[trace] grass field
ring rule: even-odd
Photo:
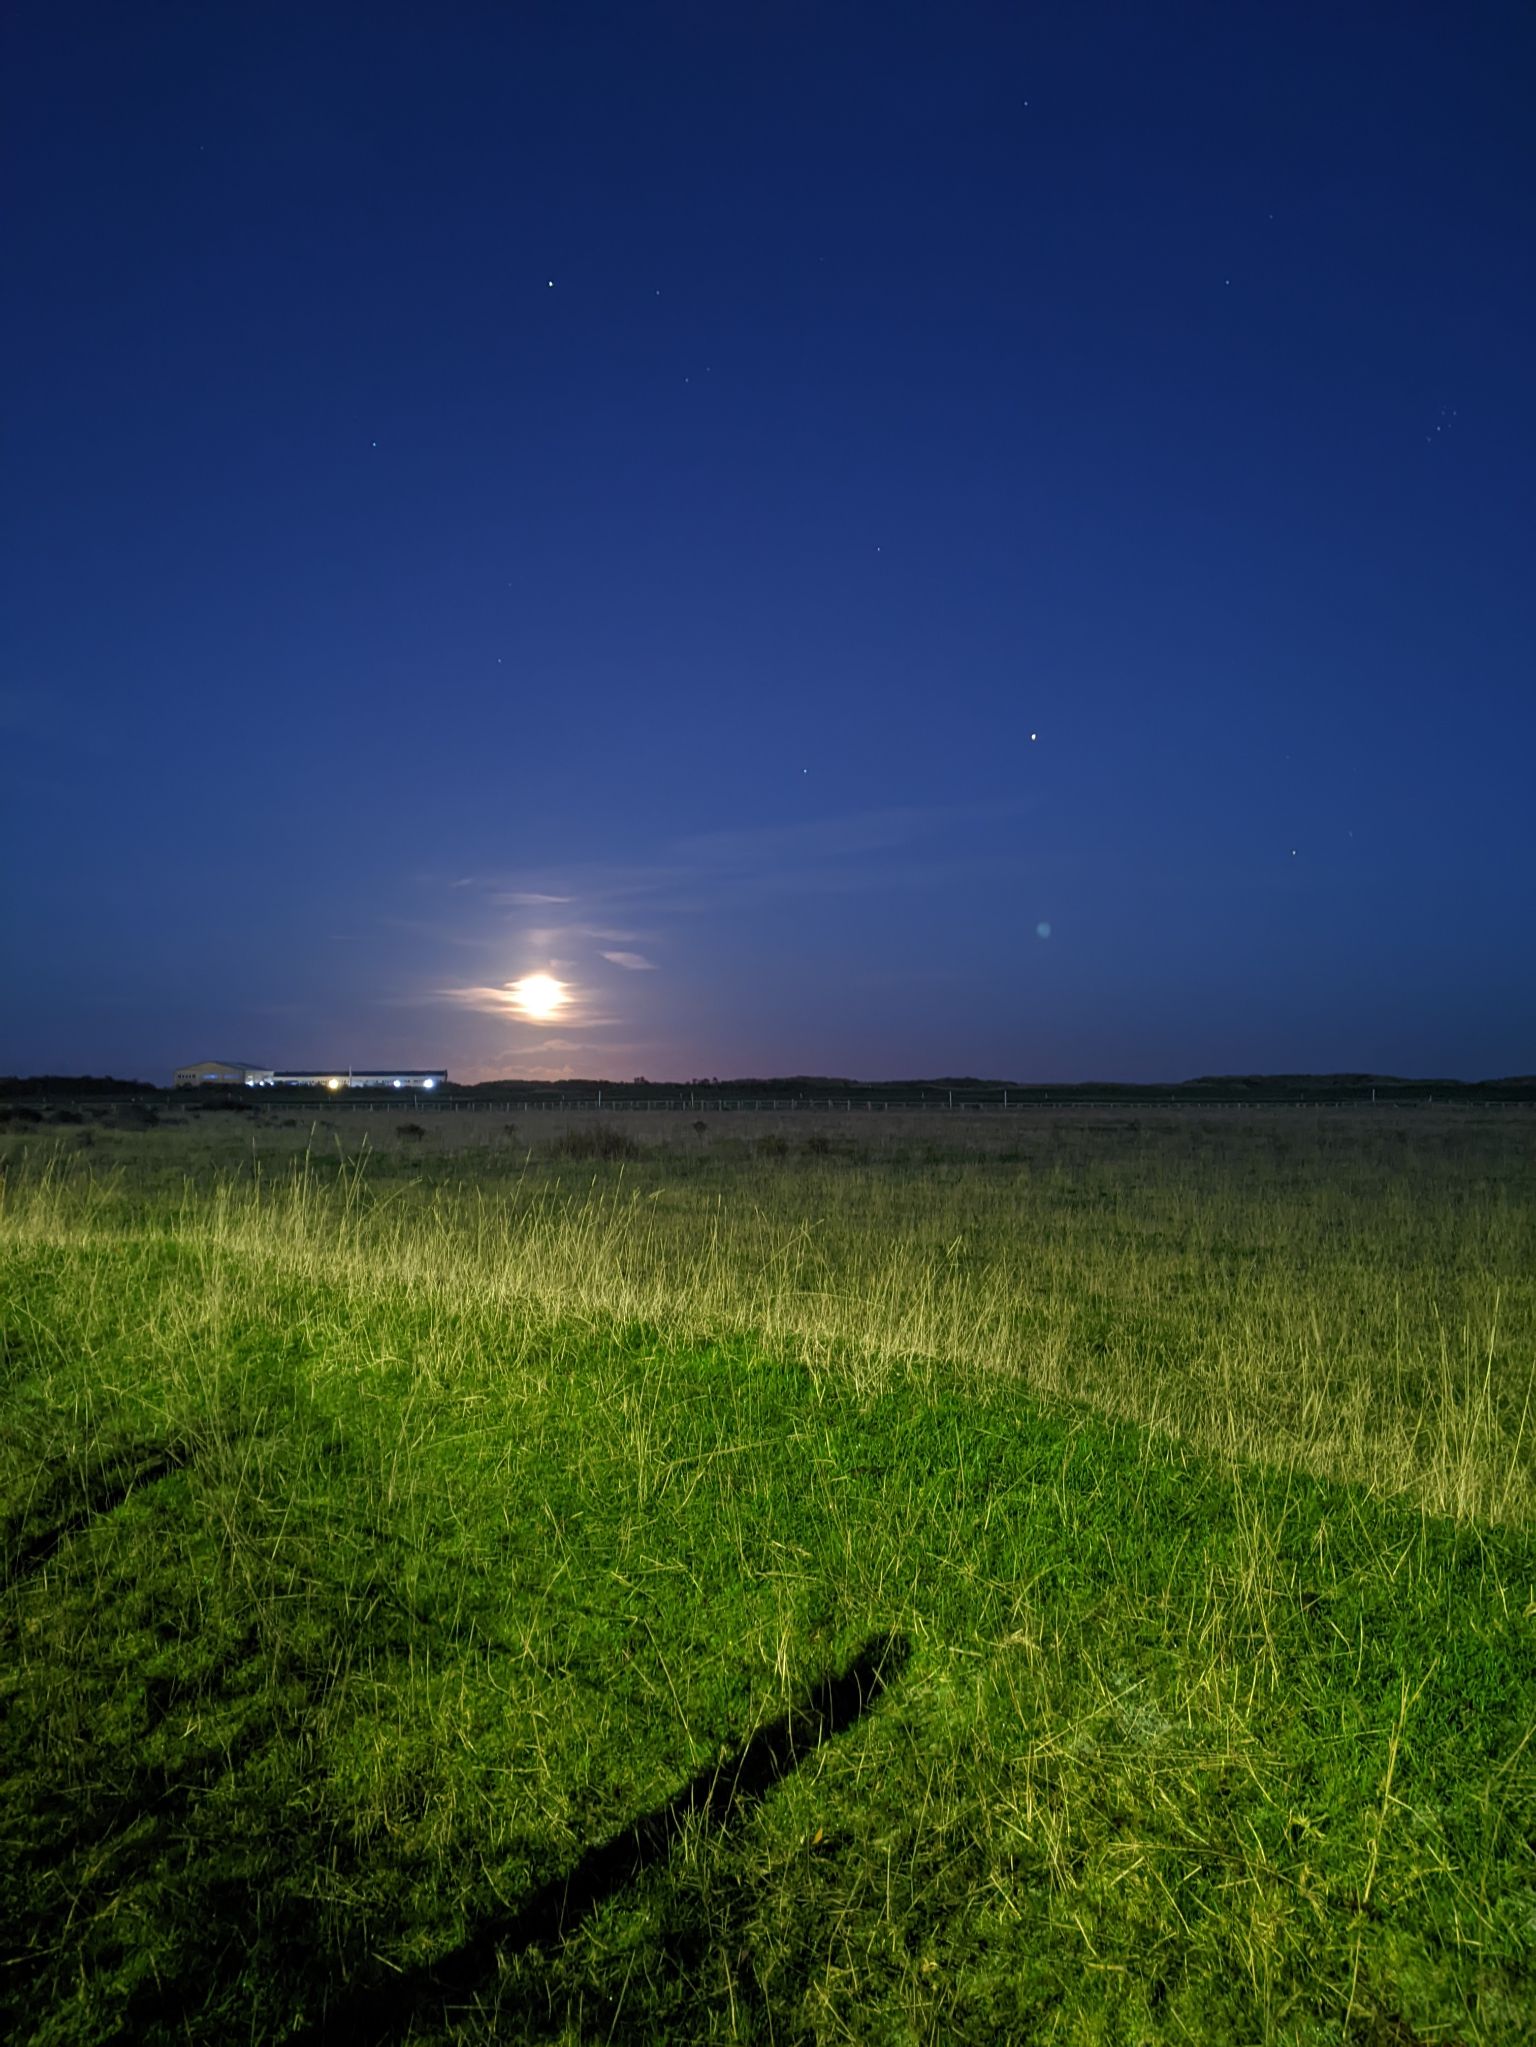
[[[5,1934],[0,2030],[16,2041],[601,2040],[1505,2043],[1536,2037],[1536,1127],[1519,1111],[996,1117],[535,1120],[337,1114],[328,1127],[218,1114],[140,1130],[120,1116],[1,1132],[0,1879]]]

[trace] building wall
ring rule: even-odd
[[[447,1078],[446,1070],[411,1070],[365,1071],[336,1069],[329,1071],[278,1071],[262,1076],[265,1083],[281,1086],[303,1086],[336,1089],[431,1089],[445,1085]]]
[[[295,1086],[340,1089],[352,1088],[375,1089],[391,1088],[431,1090],[447,1083],[446,1069],[362,1071],[341,1068],[310,1071],[278,1071],[231,1062],[204,1061],[178,1068],[175,1073],[176,1088],[204,1085]]]

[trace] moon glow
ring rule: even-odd
[[[522,978],[510,986],[510,997],[513,1007],[531,1020],[542,1021],[552,1018],[567,1001],[566,985],[547,973],[535,973]]]

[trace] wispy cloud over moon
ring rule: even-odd
[[[505,984],[443,987],[430,992],[426,999],[501,1018],[512,1024],[547,1025],[548,1017],[529,1008],[525,995],[520,995],[518,982]],[[619,1022],[617,1018],[599,1013],[577,988],[565,988],[559,1007],[561,1017],[588,1028],[608,1028]]]
[[[961,899],[979,880],[1020,865],[1015,827],[1025,803],[983,806],[906,806],[701,831],[636,844],[632,858],[574,859],[483,874],[443,903],[442,946],[468,931],[476,947],[473,968],[459,979],[438,946],[439,971],[417,1000],[465,1012],[465,1056],[488,1070],[535,1072],[526,1062],[538,1047],[587,1060],[590,1072],[644,1070],[657,1059],[695,1059],[698,1035],[719,1028],[718,1015],[731,999],[727,977],[773,971],[743,955],[746,934],[759,928],[768,947],[785,945],[785,931],[815,932],[833,915],[846,927],[852,912],[823,908],[859,896],[857,924],[873,931],[908,927],[913,902]],[[568,1040],[557,1047],[542,1035],[556,1014]],[[527,998],[547,985],[559,990],[559,1001]]]

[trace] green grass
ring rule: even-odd
[[[597,2039],[1517,2042],[1536,2032],[1536,1549],[1531,1513],[1535,1175],[1519,1126],[1374,1125],[1026,1127],[977,1150],[918,1129],[860,1151],[766,1156],[734,1132],[590,1164],[512,1142],[450,1150],[441,1128],[361,1164],[298,1159],[289,1133],[112,1132],[88,1152],[7,1141],[1,1274],[0,2027],[16,2040]],[[853,1666],[866,1705],[829,1717],[828,1682]]]

